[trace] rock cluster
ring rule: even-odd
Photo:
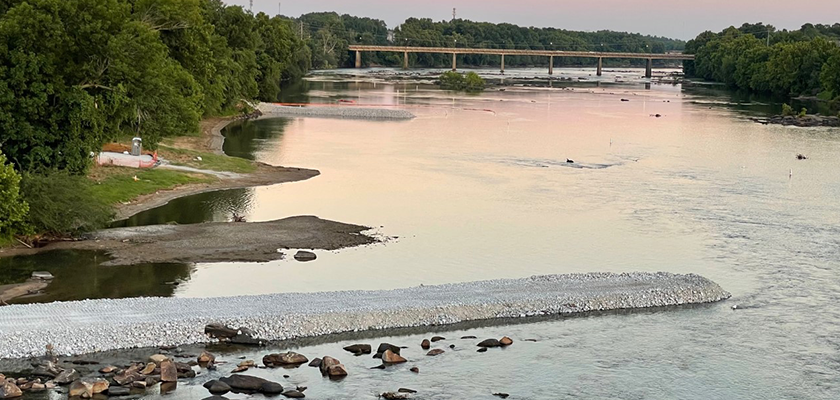
[[[308,117],[347,118],[348,119],[365,119],[406,120],[416,118],[413,114],[406,110],[394,109],[385,109],[365,107],[354,107],[350,106],[336,107],[320,107],[316,106],[306,107],[297,107],[283,106],[266,103],[261,103],[258,108],[264,115],[285,116]]]
[[[808,115],[803,116],[776,116],[764,119],[758,118],[752,118],[753,121],[763,124],[776,124],[786,126],[811,127],[840,127],[840,117],[832,116]]]

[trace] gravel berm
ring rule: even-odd
[[[297,293],[221,298],[143,298],[20,305],[0,307],[0,358],[19,358],[44,354],[45,345],[50,344],[62,355],[75,355],[127,348],[169,346],[211,342],[202,331],[206,324],[216,322],[235,327],[249,327],[262,339],[281,340],[355,331],[451,324],[466,321],[655,307],[716,302],[731,296],[714,282],[694,274],[681,275],[665,273],[581,274],[537,276],[528,278],[484,281],[377,291],[352,291],[321,293]]]
[[[400,109],[389,109],[368,107],[344,106],[309,106],[305,107],[289,106],[284,106],[268,103],[261,103],[258,107],[259,111],[265,116],[322,117],[333,118],[359,119],[374,120],[409,120],[415,118],[415,115],[408,111]]]

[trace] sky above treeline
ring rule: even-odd
[[[681,39],[689,39],[706,30],[719,31],[731,25],[738,26],[745,22],[762,22],[773,25],[780,29],[797,29],[806,22],[830,24],[840,22],[840,0],[803,0],[793,1],[771,0],[516,0],[495,1],[478,0],[253,0],[254,13],[261,11],[274,15],[280,12],[284,15],[294,17],[311,12],[329,11],[384,20],[392,29],[409,17],[428,18],[438,21],[452,19],[452,8],[457,8],[457,17],[465,19],[498,23],[505,22],[525,26],[548,27],[582,31],[609,30],[635,32]],[[249,0],[222,0],[231,5],[249,6]]]

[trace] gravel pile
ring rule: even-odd
[[[214,322],[236,327],[250,327],[260,339],[279,340],[355,331],[449,324],[473,320],[579,313],[588,311],[629,309],[715,302],[729,298],[730,294],[710,280],[693,274],[681,275],[666,273],[629,273],[621,274],[593,273],[583,274],[538,276],[522,279],[485,281],[378,291],[353,291],[322,293],[299,293],[203,299],[181,298],[147,298],[85,301],[0,307],[0,358],[15,358],[42,355],[47,344],[53,344],[56,352],[67,356],[127,348],[169,346],[209,342],[203,331],[204,325]]]
[[[357,119],[408,120],[416,117],[409,111],[398,109],[388,109],[365,107],[343,106],[315,106],[303,107],[283,106],[267,103],[261,103],[257,108],[266,116],[318,117]]]

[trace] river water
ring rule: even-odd
[[[734,295],[728,302],[704,306],[543,321],[515,325],[468,327],[442,336],[513,337],[518,343],[502,351],[475,353],[470,341],[450,340],[457,349],[435,358],[422,356],[418,345],[425,333],[381,339],[406,346],[411,365],[384,371],[365,369],[377,364],[367,357],[354,358],[339,349],[360,339],[291,347],[309,356],[337,355],[351,370],[351,377],[337,383],[325,380],[313,369],[254,372],[282,383],[308,385],[307,398],[375,398],[375,394],[405,386],[422,391],[415,398],[436,399],[494,398],[491,392],[506,392],[516,399],[821,399],[840,398],[840,305],[840,164],[840,130],[765,126],[748,121],[747,116],[772,112],[779,106],[739,97],[711,87],[609,82],[628,72],[608,72],[601,83],[593,82],[588,70],[560,71],[584,83],[552,83],[553,88],[515,86],[474,95],[442,91],[420,79],[392,83],[368,76],[315,75],[305,91],[287,94],[289,100],[331,104],[342,98],[363,105],[397,106],[415,113],[415,121],[394,122],[329,119],[267,119],[236,124],[226,129],[225,152],[273,164],[318,169],[323,174],[309,181],[189,197],[136,216],[127,224],[226,221],[234,210],[257,222],[304,214],[369,226],[386,241],[380,245],[318,254],[317,262],[303,264],[290,260],[261,264],[240,263],[184,266],[158,280],[178,281],[167,290],[180,297],[389,288],[545,274],[602,271],[659,271],[697,273],[714,280]],[[199,386],[178,388],[176,398],[198,398],[207,392]],[[232,361],[243,355],[260,360],[263,352],[222,354]],[[161,266],[140,266],[141,271],[161,270]],[[809,161],[797,161],[797,153],[808,155]],[[421,374],[406,371],[416,364]],[[150,288],[147,294],[168,295]]]

